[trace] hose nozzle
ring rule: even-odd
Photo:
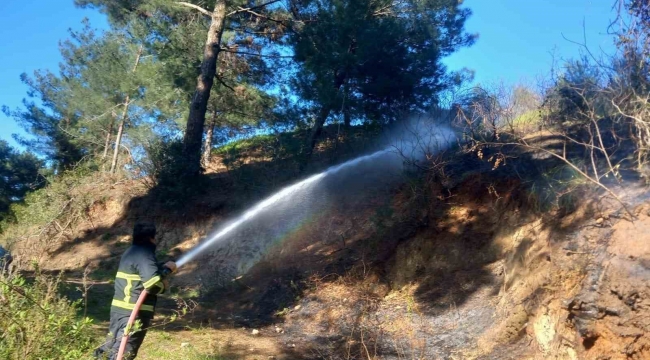
[[[163,267],[162,272],[162,277],[166,277],[172,274],[173,272],[173,270],[168,267]]]

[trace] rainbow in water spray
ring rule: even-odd
[[[304,189],[318,182],[329,175],[333,174],[345,168],[354,166],[362,162],[374,159],[388,153],[392,149],[386,149],[372,154],[360,157],[330,168],[325,171],[310,177],[297,183],[284,188],[275,194],[257,204],[233,221],[232,223],[220,230],[184,255],[176,262],[179,268],[184,265],[193,260],[202,253],[215,245],[221,240],[226,239],[228,235],[261,213],[279,202],[287,199]]]
[[[438,152],[452,144],[456,138],[452,130],[448,128],[431,124],[425,126],[421,123],[416,123],[401,134],[393,138],[391,146],[386,149],[342,163],[287,187],[258,203],[228,224],[217,230],[205,240],[180,258],[177,263],[178,268],[183,266],[208,250],[218,248],[224,261],[233,261],[237,264],[220,268],[221,272],[227,272],[226,268],[231,268],[237,273],[243,273],[265,253],[269,250],[274,238],[280,242],[293,227],[304,225],[310,214],[315,214],[326,199],[315,200],[317,196],[322,195],[324,189],[318,187],[326,183],[325,179],[336,179],[335,174],[343,170],[362,169],[362,165],[373,165],[372,170],[380,177],[386,177],[391,169],[397,169],[404,164],[404,158],[411,160],[425,159],[429,155]],[[353,178],[349,180],[364,185],[364,179]],[[239,241],[226,246],[228,240],[240,239]],[[368,173],[351,175],[367,177]],[[264,235],[260,236],[260,229]]]

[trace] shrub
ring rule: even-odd
[[[20,242],[29,243],[20,245],[23,249],[27,248],[45,251],[50,242],[64,236],[65,231],[69,231],[86,218],[88,208],[101,196],[102,191],[110,189],[110,185],[115,179],[109,175],[97,171],[96,163],[87,162],[75,168],[56,175],[52,175],[48,178],[47,186],[28,194],[22,202],[12,204],[11,209],[12,217],[0,221],[0,242],[7,244],[11,247]]]
[[[530,110],[517,117],[513,120],[509,130],[520,136],[525,136],[539,131],[542,126],[543,112],[542,110]]]
[[[176,139],[159,139],[145,146],[147,156],[141,166],[146,176],[150,181],[146,184],[150,187],[159,186],[167,187],[172,186],[183,182],[181,180],[185,178],[187,173],[186,162],[183,153],[183,145],[181,141]]]
[[[0,358],[9,360],[18,359],[24,360],[37,359],[77,359],[84,358],[92,348],[93,342],[93,334],[91,330],[91,320],[87,318],[80,319],[77,314],[78,302],[72,303],[58,293],[60,279],[50,277],[42,274],[37,271],[34,280],[27,281],[24,277],[0,275],[0,327],[3,331],[0,340]]]

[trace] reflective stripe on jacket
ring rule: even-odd
[[[112,311],[124,313],[130,313],[134,308],[136,302],[142,291],[146,289],[148,294],[146,299],[139,311],[145,315],[148,313],[153,316],[157,299],[156,295],[164,292],[164,285],[162,281],[161,269],[157,264],[155,253],[155,245],[132,245],[122,256],[116,276],[115,281],[115,292],[112,303]]]

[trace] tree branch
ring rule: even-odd
[[[272,58],[292,58],[295,56],[289,55],[269,55],[259,54],[247,52],[234,51],[229,49],[229,48],[222,47],[221,50],[222,51],[234,54],[237,54],[251,56],[265,57]]]
[[[197,5],[185,2],[176,2],[176,4],[187,7],[197,10],[203,14],[209,17],[212,17],[213,13]]]
[[[220,84],[232,91],[235,92],[235,89],[224,82],[224,80],[219,76],[215,76],[215,77]]]
[[[265,7],[274,3],[281,1],[282,0],[272,0],[268,2],[263,4],[247,8],[243,8],[239,7],[239,9],[231,12],[225,16],[229,16],[244,12],[248,12]]]
[[[579,168],[566,157],[566,155],[560,155],[554,152],[539,146],[529,145],[526,141],[520,142],[489,143],[489,145],[504,146],[510,145],[523,147],[531,150],[543,152],[558,159],[570,167],[588,181],[599,187],[612,196],[618,201],[626,212],[631,216],[631,220],[634,220],[636,217],[628,208],[625,202],[612,190],[597,179],[590,176]]]
[[[242,12],[248,13],[260,18],[263,19],[283,25],[285,24],[285,21],[272,18],[263,14],[261,14],[252,10],[250,10],[244,9]]]
[[[234,32],[238,32],[243,34],[256,35],[264,35],[268,36],[273,35],[282,35],[282,32],[277,31],[249,31],[245,29],[230,27],[226,27],[226,30],[229,30]]]

